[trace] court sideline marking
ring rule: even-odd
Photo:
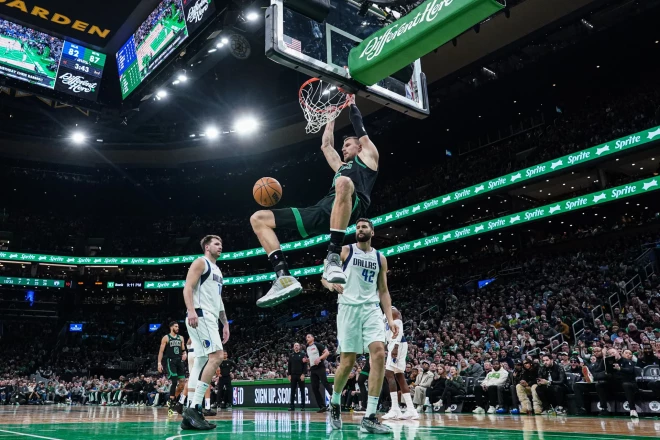
[[[59,438],[42,436],[31,434],[18,432],[0,429],[0,432],[8,433],[9,434],[22,436],[34,438],[38,438],[48,440],[64,440]]]

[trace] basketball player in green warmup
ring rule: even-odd
[[[349,115],[356,135],[345,138],[342,148],[343,162],[334,146],[334,121],[327,123],[323,136],[321,148],[328,163],[335,173],[332,185],[328,195],[315,205],[307,208],[289,208],[257,211],[250,219],[254,231],[266,252],[276,274],[277,278],[268,293],[257,301],[259,307],[272,307],[302,292],[302,286],[290,273],[275,232],[276,228],[297,230],[302,238],[325,233],[330,227],[330,241],[322,278],[333,284],[346,284],[346,277],[342,270],[340,255],[347,227],[365,214],[371,202],[370,195],[378,174],[379,152],[365,131],[361,115],[353,100],[350,106]]]

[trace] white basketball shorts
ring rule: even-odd
[[[207,356],[212,353],[223,350],[219,329],[218,319],[210,313],[201,309],[197,309],[198,321],[198,326],[192,329],[186,317],[186,325],[194,347],[196,357],[203,356]]]
[[[356,305],[338,304],[337,327],[337,335],[339,347],[342,353],[355,353],[360,354],[369,352],[369,345],[374,342],[385,342],[386,336],[382,310],[377,302],[368,304]]]
[[[388,347],[388,353],[386,363],[386,370],[391,371],[395,373],[404,373],[406,364],[406,360],[408,351],[408,346],[407,342],[403,342],[398,344],[398,352],[396,358],[393,359],[392,354],[392,350],[396,344],[390,344]],[[398,331],[402,331],[401,329]]]

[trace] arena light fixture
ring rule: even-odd
[[[164,99],[168,94],[166,90],[164,89],[159,89],[156,93],[156,99],[159,100]]]
[[[72,142],[79,145],[84,143],[86,139],[86,135],[82,132],[80,131],[76,131],[72,133],[71,138]]]
[[[235,121],[234,127],[235,131],[241,134],[248,134],[257,130],[258,124],[257,120],[253,117],[243,117]]]
[[[206,128],[205,133],[206,137],[210,139],[217,139],[219,135],[219,131],[216,127],[212,126],[210,126]]]
[[[221,42],[217,44],[216,47],[217,48],[223,48],[225,44],[226,43]]]
[[[182,73],[177,76],[177,80],[180,82],[186,82],[188,78],[187,77],[186,75]]]
[[[221,43],[226,44],[230,43],[229,42],[229,39],[227,37],[223,37],[222,39],[221,37]]]
[[[253,11],[249,11],[245,16],[248,21],[255,21],[259,18],[259,14],[257,12]]]

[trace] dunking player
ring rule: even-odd
[[[277,228],[297,230],[302,238],[324,233],[330,228],[330,242],[323,277],[331,283],[346,284],[346,277],[342,270],[340,256],[347,226],[365,214],[370,204],[370,195],[378,174],[379,153],[364,129],[361,113],[353,102],[350,107],[350,116],[356,135],[345,139],[342,149],[343,162],[334,148],[334,121],[327,124],[323,135],[321,148],[329,165],[335,173],[332,186],[327,196],[315,205],[307,208],[290,208],[258,211],[250,218],[253,229],[266,252],[276,274],[277,279],[267,294],[257,301],[259,307],[272,307],[302,292],[302,285],[289,273],[287,264],[274,230]]]
[[[404,420],[415,419],[419,419],[419,415],[414,407],[409,388],[404,375],[406,364],[406,358],[408,351],[408,345],[403,333],[402,315],[398,309],[392,306],[392,314],[394,318],[394,322],[399,329],[397,334],[388,329],[388,352],[385,369],[385,377],[388,383],[392,404],[390,411],[383,418],[383,420],[394,419]],[[402,412],[399,406],[397,387],[397,382],[401,390],[402,396],[406,404],[406,413]]]
[[[207,235],[200,242],[204,255],[193,262],[188,272],[184,289],[184,299],[187,311],[186,323],[195,351],[195,361],[190,375],[188,387],[196,389],[190,407],[183,409],[181,429],[211,430],[217,426],[205,420],[202,410],[202,403],[214,374],[223,359],[223,343],[227,342],[230,335],[228,321],[221,296],[222,292],[223,280],[222,274],[216,263],[222,251],[222,242],[219,236]],[[222,342],[219,334],[218,319],[223,323],[223,337]]]
[[[399,326],[393,320],[391,300],[387,284],[387,259],[370,245],[374,234],[373,225],[369,219],[362,218],[357,220],[356,227],[357,243],[343,247],[341,251],[341,259],[346,280],[345,285],[331,283],[322,278],[323,285],[332,291],[339,292],[338,303],[337,330],[338,344],[341,348],[341,360],[334,379],[334,388],[331,400],[331,421],[333,429],[341,429],[341,393],[345,386],[355,362],[356,354],[369,350],[371,366],[366,414],[362,420],[360,430],[364,432],[379,434],[388,434],[392,432],[390,427],[381,424],[376,417],[377,406],[383,383],[385,354],[384,343],[386,338],[383,320],[383,311],[394,337],[398,336]]]
[[[170,396],[168,403],[169,416],[174,414],[176,398],[183,389],[185,385],[185,371],[183,363],[186,359],[187,354],[185,351],[184,339],[179,334],[179,325],[175,320],[169,323],[170,333],[164,336],[161,340],[160,348],[158,356],[158,369],[159,373],[166,371],[168,379],[171,379]]]

